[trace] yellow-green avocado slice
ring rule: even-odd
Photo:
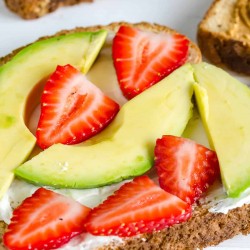
[[[28,97],[34,86],[54,71],[57,65],[71,64],[86,73],[91,66],[105,41],[107,35],[107,31],[100,31],[95,33],[87,32],[76,33],[52,38],[37,42],[23,49],[9,62],[0,68],[0,143],[1,147],[0,152],[0,199],[11,183],[14,176],[13,169],[22,163],[30,153],[35,145],[36,139],[27,128],[24,120],[26,104]]]
[[[250,89],[245,85],[232,77],[227,73],[221,69],[206,63],[194,65],[194,77],[198,83],[194,85],[194,89],[197,103],[202,120],[207,132],[211,147],[214,148],[218,156],[223,184],[229,196],[236,197],[250,185]]]
[[[102,132],[92,139],[80,144],[71,146],[58,144],[52,146],[14,170],[16,175],[30,182],[41,185],[47,185],[56,187],[81,188],[89,188],[101,186],[120,181],[135,176],[141,175],[151,168],[153,164],[155,141],[164,134],[168,134],[180,136],[184,130],[188,121],[192,114],[192,106],[191,99],[193,92],[193,70],[191,65],[185,65],[160,82],[129,101],[123,106],[113,122]]]

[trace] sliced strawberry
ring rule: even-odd
[[[54,249],[59,247],[66,243],[73,237],[81,233],[85,230],[84,225],[85,220],[90,211],[90,208],[84,206],[72,199],[43,188],[39,188],[31,197],[25,199],[19,207],[14,210],[13,216],[7,230],[3,237],[3,241],[6,247],[13,250],[42,249]]]
[[[177,197],[164,191],[146,176],[141,176],[136,178],[131,182],[125,184],[102,204],[92,210],[89,215],[85,224],[87,231],[95,235],[117,235],[121,237],[131,236],[142,233],[147,233],[165,228],[174,224],[182,222],[188,219],[191,214],[191,206]]]
[[[119,105],[111,99],[103,94],[97,87],[90,82],[76,69],[70,65],[58,66],[55,72],[50,77],[45,86],[41,100],[41,114],[37,130],[37,143],[42,148],[46,148],[56,143],[69,144],[73,144],[81,142],[96,134],[108,125],[115,116],[119,110]]]
[[[113,40],[113,58],[117,76],[121,89],[125,97],[130,99],[137,95],[154,84],[156,83],[169,74],[174,70],[184,64],[187,59],[188,53],[189,40],[184,36],[180,34],[164,33],[158,34],[151,32],[142,31],[133,27],[125,26],[121,26]]]
[[[219,165],[216,153],[213,151],[188,139],[167,135],[157,140],[155,150],[155,166],[158,173],[160,186],[168,192],[191,204],[195,202],[208,187],[210,185],[218,178],[220,173],[219,169]]]

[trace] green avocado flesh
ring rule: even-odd
[[[57,65],[61,65],[70,64],[85,72],[90,68],[104,43],[107,35],[107,31],[100,31],[95,33],[85,32],[56,37],[37,42],[23,49],[10,61],[0,68],[0,143],[1,147],[0,154],[0,199],[8,188],[14,178],[13,169],[22,163],[28,156],[32,150],[36,142],[36,138],[31,133],[26,126],[25,121],[25,115],[27,101],[31,92],[37,84],[47,78],[55,69]]]
[[[206,129],[210,145],[216,151],[218,156],[223,184],[229,196],[234,197],[238,196],[243,191],[250,186],[250,89],[245,85],[241,83],[222,70],[214,66],[203,63],[204,64],[194,65],[194,74],[195,78],[198,83],[194,85],[194,89],[197,103],[204,125]]]
[[[192,114],[192,104],[191,99],[193,92],[193,71],[191,65],[185,65],[160,82],[129,101],[123,106],[113,122],[101,133],[86,142],[76,145],[71,146],[58,144],[52,146],[14,170],[16,175],[30,182],[41,185],[47,185],[57,187],[80,188],[89,188],[101,186],[120,181],[135,176],[141,175],[151,168],[153,164],[155,140],[164,134],[168,134],[180,136],[183,132]]]
[[[192,140],[200,144],[206,146],[204,147],[210,148],[210,147],[207,136],[206,137],[206,132],[199,114],[196,106],[194,106],[193,113],[193,115],[189,121],[182,135],[182,137],[191,139]]]

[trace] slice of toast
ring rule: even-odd
[[[211,245],[215,245],[240,233],[247,234],[250,232],[250,205],[246,205],[232,210],[226,214],[220,213],[211,213],[205,205],[196,204],[193,209],[193,213],[192,218],[188,221],[171,227],[155,233],[142,235],[125,239],[120,243],[105,246],[101,249],[153,249],[157,250],[162,249],[190,249],[203,248]],[[123,23],[115,23],[105,26],[83,27],[77,28],[73,30],[66,30],[58,32],[55,36],[58,35],[82,31],[95,31],[101,29],[107,29],[110,33],[114,33],[118,29],[120,25],[130,25],[144,30],[148,30],[156,32],[161,32],[174,33],[177,32],[167,27],[149,23],[142,23],[135,24]],[[190,41],[188,62],[197,63],[201,61],[201,54],[197,46],[192,42]],[[12,53],[0,59],[0,65],[5,63],[11,59],[21,48],[16,50]],[[0,222],[0,235],[2,235],[6,225],[2,222]],[[47,39],[45,37],[40,39]]]
[[[236,72],[250,74],[250,15],[249,11],[250,5],[249,1],[241,0],[215,0],[210,7],[198,27],[198,34],[197,32],[198,43],[203,54],[212,62],[221,66],[225,65]]]
[[[5,0],[5,3],[8,8],[12,11],[20,16],[25,19],[35,19],[43,16],[54,11],[60,7],[64,6],[68,6],[78,4],[84,2],[91,2],[94,0],[62,0],[64,1],[58,0],[48,0],[50,1],[44,0],[35,0],[37,1],[29,0]]]

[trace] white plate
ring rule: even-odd
[[[0,0],[0,57],[6,55],[16,48],[27,44],[34,41],[42,36],[50,35],[60,30],[73,28],[77,26],[87,26],[101,24],[107,24],[116,21],[123,21],[138,22],[142,21],[153,22],[169,26],[184,34],[196,42],[196,30],[199,22],[212,1],[210,0],[120,0],[94,0],[94,3],[84,3],[76,6],[60,8],[55,12],[36,20],[24,20],[12,13],[5,7],[3,0]],[[250,236],[238,236],[219,245],[219,246],[206,249],[224,249],[250,249]],[[241,77],[240,79],[246,83],[250,83],[250,77]]]

